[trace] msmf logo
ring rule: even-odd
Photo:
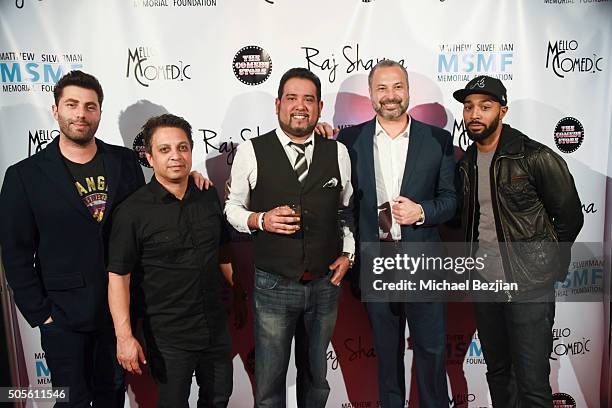
[[[2,91],[6,93],[23,92],[29,92],[34,90],[38,90],[52,92],[54,84],[66,73],[72,70],[83,68],[83,58],[81,54],[73,53],[56,54],[52,53],[18,52],[14,51],[0,51],[0,80],[2,83]]]
[[[564,281],[562,282],[557,281],[554,285],[555,291],[555,296],[560,297],[594,293],[599,294],[603,294],[604,282],[604,264],[603,259],[595,259],[572,261],[571,265]]]
[[[559,40],[553,43],[548,42],[546,62],[546,69],[552,70],[557,77],[564,78],[567,73],[594,73],[602,72],[604,67],[603,57],[599,56],[594,52],[585,55],[578,52],[579,44],[577,40]]]
[[[34,354],[34,363],[35,367],[36,377],[37,384],[51,384],[51,376],[50,371],[46,363],[45,356],[45,352],[38,352]]]
[[[486,75],[497,78],[504,81],[513,80],[512,65],[514,61],[514,43],[447,43],[438,45],[439,49],[437,63],[437,80],[440,82],[466,82],[479,75]]]
[[[479,364],[485,364],[484,357],[482,354],[482,348],[479,339],[474,337],[469,345],[465,361],[468,364],[474,365]]]

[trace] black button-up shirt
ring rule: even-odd
[[[221,283],[218,254],[220,245],[229,241],[229,235],[215,188],[199,191],[190,179],[185,196],[180,201],[153,177],[151,182],[134,193],[117,208],[114,215],[109,247],[108,271],[119,274],[132,274],[133,292],[144,313],[144,326],[147,337],[152,336],[157,344],[168,344],[187,350],[199,350],[212,343],[226,330],[225,312],[220,299]]]

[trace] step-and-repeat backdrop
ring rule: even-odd
[[[339,128],[369,120],[374,114],[368,98],[367,74],[375,62],[386,57],[401,62],[410,73],[410,115],[451,131],[458,153],[469,145],[461,115],[462,106],[452,98],[452,92],[480,73],[500,78],[508,88],[509,112],[505,121],[553,149],[567,161],[576,181],[586,219],[578,241],[602,243],[609,232],[610,203],[606,204],[606,183],[610,173],[612,22],[612,2],[601,0],[526,0],[522,1],[458,0],[312,0],[304,3],[290,0],[134,0],[95,1],[49,0],[2,0],[0,10],[0,181],[9,165],[38,152],[60,133],[51,113],[53,84],[67,71],[77,68],[98,76],[106,94],[98,138],[139,150],[138,130],[147,118],[167,111],[184,117],[194,126],[194,167],[223,187],[239,143],[276,127],[274,101],[280,76],[290,67],[307,66],[322,79],[324,107],[321,118]],[[599,407],[609,387],[607,378],[609,314],[602,295],[606,277],[603,252],[599,250],[574,255],[567,281],[557,285],[558,297],[550,380],[558,402],[580,407]],[[330,407],[377,407],[376,360],[369,323],[362,304],[344,284],[336,330],[328,354],[328,376],[331,384]],[[448,354],[449,402],[451,406],[490,407],[482,351],[469,304],[448,304]],[[39,334],[15,311],[21,382],[33,385],[50,384],[49,374],[39,342]],[[254,360],[251,322],[244,329],[234,331],[234,390],[231,407],[251,407]],[[128,377],[128,407],[154,407],[157,390],[149,377]],[[252,287],[252,253],[248,239],[236,243],[244,285]],[[408,382],[413,382],[412,354],[408,331],[405,356]],[[291,367],[287,381],[290,406],[294,406],[295,370]],[[563,302],[563,297],[584,293],[599,302]]]

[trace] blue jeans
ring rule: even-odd
[[[306,339],[302,347],[306,352],[307,370],[306,377],[309,381],[304,386],[300,407],[325,407],[330,389],[326,378],[327,370],[326,352],[336,323],[339,288],[330,282],[330,275],[304,284],[290,280],[281,276],[256,269],[254,287],[255,349],[256,407],[261,408],[270,407],[277,408],[286,406],[286,378],[292,342],[298,322],[302,319]]]

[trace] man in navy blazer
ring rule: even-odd
[[[134,152],[126,148],[107,144],[94,137],[100,120],[103,91],[96,78],[80,71],[72,71],[61,78],[55,86],[53,114],[59,125],[60,135],[42,151],[8,168],[0,195],[0,243],[4,268],[18,308],[31,326],[40,328],[41,342],[54,387],[69,387],[70,403],[59,405],[74,407],[88,406],[92,400],[95,407],[124,407],[123,371],[115,359],[115,340],[107,304],[106,246],[112,209],[128,195],[144,184],[143,174]]]
[[[409,100],[407,71],[399,63],[385,59],[373,67],[368,77],[370,96],[377,117],[367,122],[342,130],[337,139],[347,146],[352,164],[352,176],[359,243],[384,241],[419,242],[433,242],[440,241],[437,225],[451,219],[455,213],[456,203],[452,136],[446,131],[415,120],[407,114]],[[393,303],[385,302],[367,302],[366,306],[373,330],[375,347],[378,358],[378,378],[381,406],[385,408],[404,407],[406,399],[405,378],[403,359],[406,346],[404,332],[407,319],[412,340],[420,407],[448,407],[448,397],[445,365],[446,303],[420,302]]]

